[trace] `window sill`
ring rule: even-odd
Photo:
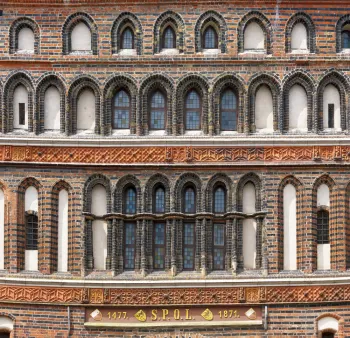
[[[113,129],[112,131],[112,135],[131,135],[130,129]]]
[[[17,50],[15,54],[20,55],[26,54],[28,55],[32,55],[34,54],[34,50]]]
[[[307,49],[294,49],[296,50],[292,50],[291,53],[288,53],[293,55],[298,54],[310,54],[310,51]]]
[[[149,135],[153,136],[152,135],[164,136],[166,135],[166,131],[164,130],[150,130],[149,133]]]
[[[114,55],[125,56],[136,56],[137,54],[136,49],[121,49],[118,54],[114,54]]]
[[[164,56],[170,55],[168,56],[177,55],[179,54],[179,50],[178,49],[170,48],[168,49],[162,49],[160,53],[158,54]]]
[[[68,54],[71,55],[90,55],[94,54],[92,52],[92,50],[83,50],[79,51],[72,51]]]

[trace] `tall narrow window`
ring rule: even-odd
[[[132,30],[128,27],[123,31],[121,39],[121,49],[133,49],[134,47],[134,35]]]
[[[201,124],[201,105],[200,98],[198,94],[195,90],[191,90],[187,95],[185,103],[185,129],[188,130],[200,130]]]
[[[135,258],[136,236],[136,224],[134,223],[125,223],[124,240],[124,269],[127,270],[131,270],[135,269]]]
[[[78,97],[77,104],[77,131],[87,130],[94,131],[95,127],[96,119],[96,99],[95,94],[91,88],[87,87],[80,92]]]
[[[323,112],[322,116],[323,122],[323,128],[325,129],[329,128],[330,129],[334,129],[341,130],[341,96],[339,91],[337,87],[333,84],[329,84],[324,88],[323,95]]]
[[[213,235],[213,269],[216,270],[224,270],[225,264],[224,265],[225,259],[225,224],[214,224]]]
[[[154,269],[158,270],[162,270],[165,269],[165,265],[166,245],[166,227],[165,223],[155,223],[154,228]]]
[[[231,89],[226,89],[228,90],[225,90],[221,97],[220,106],[221,111],[220,122],[221,130],[226,131],[233,131],[237,130],[237,98],[235,94]]]
[[[130,214],[135,214],[136,212],[137,205],[136,196],[136,190],[133,188],[127,188],[125,192],[124,201],[125,199],[125,213]]]
[[[57,268],[58,272],[68,272],[68,192],[65,190],[60,190],[58,198],[58,242],[57,246],[58,248],[57,253],[58,251]]]
[[[324,210],[320,210],[317,214],[317,243],[320,244],[328,244],[329,242],[329,215],[328,211]]]
[[[348,24],[343,27],[341,35],[342,45],[342,49],[350,49],[350,24]]]
[[[210,26],[206,28],[203,34],[203,49],[217,49],[218,47],[218,38],[217,33],[213,27],[211,26]]]
[[[161,130],[165,129],[166,117],[166,101],[164,96],[160,91],[156,91],[152,96],[151,100],[150,123],[150,129],[157,130]]]
[[[25,125],[25,103],[19,103],[19,125]]]
[[[196,211],[196,197],[195,190],[191,187],[187,187],[184,194],[184,212],[187,213],[195,213]]]
[[[183,266],[184,270],[194,270],[195,252],[195,224],[193,223],[184,223],[183,238]]]
[[[176,48],[176,36],[174,31],[172,27],[168,26],[164,31],[163,36],[163,48],[166,49],[171,49]]]
[[[118,91],[114,98],[114,110],[113,125],[113,129],[129,129],[130,125],[130,119],[131,109],[130,98],[127,92],[123,90],[119,90],[121,91]]]
[[[18,42],[18,47],[17,52],[22,53],[34,53],[35,39],[34,33],[31,28],[27,27],[23,27],[18,33],[18,39],[17,44]]]
[[[29,214],[27,215],[26,216],[26,250],[38,250],[38,219],[37,215],[33,214]]]
[[[154,196],[154,212],[157,213],[164,213],[165,211],[165,191],[163,187],[159,187],[157,188],[156,188]]]
[[[214,194],[214,213],[225,213],[226,209],[226,193],[224,188],[220,186],[216,188]]]
[[[61,108],[61,96],[59,90],[54,86],[49,86],[45,92],[44,99],[44,129],[50,131],[56,130],[59,131],[60,129],[60,120],[61,116],[60,112]]]
[[[328,127],[330,128],[334,128],[334,104],[328,104]]]

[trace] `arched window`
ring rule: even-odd
[[[317,244],[328,244],[329,242],[329,212],[326,210],[321,210],[317,212]]]
[[[33,214],[27,214],[25,218],[26,222],[26,250],[38,250],[38,219],[37,215]]]
[[[218,49],[218,36],[216,30],[211,26],[209,26],[204,30],[202,39],[203,43],[203,49]]]
[[[331,128],[337,129],[341,129],[341,116],[340,112],[341,108],[341,100],[339,90],[332,84],[328,84],[325,88],[323,94],[323,125],[324,129]]]
[[[76,24],[71,33],[71,51],[73,52],[86,51],[91,51],[92,49],[92,40],[91,33],[90,29],[85,22],[80,22]]]
[[[255,99],[255,123],[257,131],[273,131],[273,98],[271,90],[268,86],[263,84],[259,88],[256,92]]]
[[[162,48],[165,49],[172,49],[176,48],[176,35],[172,27],[170,26],[169,26],[164,30],[162,38]]]
[[[184,192],[184,212],[187,213],[195,213],[196,211],[196,195],[195,191],[193,187],[187,187]]]
[[[201,126],[201,102],[200,98],[198,94],[195,90],[191,90],[187,95],[185,102],[185,129],[188,130],[200,130]]]
[[[193,223],[184,223],[183,230],[183,269],[186,270],[194,270],[195,265],[196,237],[195,224]]]
[[[114,98],[114,103],[113,101],[114,108],[113,125],[113,129],[129,129],[130,127],[131,102],[130,98],[128,94],[125,90],[122,90],[118,91]]]
[[[307,131],[307,121],[308,105],[308,101],[307,94],[303,86],[298,84],[294,84],[291,88],[289,92],[289,129],[292,130]]]
[[[132,30],[128,27],[122,32],[121,39],[121,49],[134,49],[134,34]]]
[[[221,186],[220,186],[216,188],[214,192],[214,213],[225,213],[226,211],[226,193],[225,189]]]
[[[265,37],[264,32],[258,23],[254,21],[251,21],[246,27],[244,31],[244,50],[264,50],[265,48]]]
[[[57,250],[57,272],[67,272],[68,270],[68,224],[69,210],[68,212],[69,198],[68,191],[63,189],[59,192],[58,199],[58,232],[57,239],[58,237]]]
[[[237,130],[237,99],[236,95],[233,90],[229,89],[226,89],[221,96],[220,106],[221,112],[221,116],[220,120],[221,130],[224,131],[233,131]]]
[[[96,99],[95,94],[90,88],[84,88],[80,93],[78,97],[77,104],[77,131],[89,130],[90,132],[95,130],[96,103]]]
[[[136,190],[132,187],[130,187],[125,190],[124,201],[125,208],[124,212],[127,214],[135,214],[136,212],[137,205],[136,196],[137,198]]]
[[[162,92],[158,90],[152,94],[150,106],[150,129],[157,130],[161,130],[165,129],[166,119],[166,100]]]
[[[25,244],[25,270],[30,271],[38,271],[38,190],[33,186],[31,186],[26,189],[25,194]]]
[[[298,22],[300,23],[295,24],[292,30],[291,35],[291,50],[294,51],[298,51],[302,50],[304,51],[308,50],[308,42],[307,44],[308,38],[308,34],[306,26],[302,22]]]
[[[49,86],[45,92],[44,99],[44,130],[48,131],[49,130],[60,130],[60,122],[61,100],[59,90],[54,86]]]
[[[164,270],[165,268],[166,245],[166,224],[164,223],[158,222],[154,224],[154,237],[153,235],[154,241],[154,269],[157,270]]]
[[[225,224],[223,223],[215,223],[213,226],[213,270],[224,270],[225,266]]]
[[[350,49],[350,24],[346,24],[342,29],[341,35],[342,49]]]
[[[154,198],[154,212],[157,213],[164,213],[165,211],[165,191],[163,187],[158,187],[155,189]]]
[[[17,52],[22,53],[34,53],[34,48],[35,40],[34,33],[32,29],[28,27],[23,27],[18,33],[18,48]]]

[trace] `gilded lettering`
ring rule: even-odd
[[[151,315],[152,315],[151,319],[152,321],[156,321],[157,319],[157,310],[156,309],[152,309]]]

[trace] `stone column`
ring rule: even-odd
[[[171,275],[174,276],[176,275],[177,271],[177,267],[176,260],[177,262],[176,248],[177,244],[176,233],[176,219],[173,219],[169,220],[171,232],[170,235],[170,253]]]
[[[206,218],[204,218],[198,221],[201,222],[200,244],[200,256],[201,272],[202,276],[206,276],[207,272],[207,266],[206,261],[207,257],[206,246],[206,222],[207,222]]]
[[[118,272],[117,271],[117,241],[116,243],[117,237],[117,221],[118,220],[114,219],[112,221],[112,227],[111,252],[111,268],[114,273]]]
[[[147,243],[146,238],[146,231],[147,221],[143,219],[143,220],[138,221],[138,225],[140,228],[141,233],[140,234],[140,272],[143,277],[144,275],[145,277],[147,268],[146,259],[147,261],[146,254],[146,247]]]
[[[260,269],[262,265],[262,221],[263,219],[259,217],[257,218],[256,219],[256,258],[255,262],[256,266],[256,269]]]
[[[236,275],[237,271],[237,265],[238,267],[237,258],[237,225],[238,221],[235,217],[232,221],[232,243],[231,250],[231,264],[232,274]]]
[[[109,270],[111,269],[112,248],[113,239],[112,238],[112,220],[107,220],[107,250],[106,265],[106,269]]]

